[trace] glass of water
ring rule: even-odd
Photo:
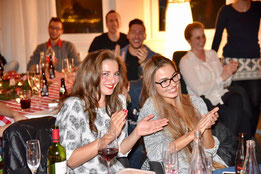
[[[28,166],[30,169],[32,173],[33,174],[35,174],[36,173],[39,166],[40,165],[41,153],[39,140],[29,140],[27,141],[26,142],[26,157]]]
[[[164,143],[163,148],[162,154],[163,159],[163,163],[165,171],[165,174],[178,174],[178,168],[179,170],[178,161],[178,154],[175,145],[175,143],[171,143],[171,144],[167,142],[168,143]]]

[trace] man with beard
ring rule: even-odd
[[[124,59],[127,69],[127,76],[129,81],[139,79],[142,74],[142,65],[152,56],[157,54],[151,50],[144,44],[143,43],[146,38],[146,33],[144,23],[139,19],[135,19],[129,22],[129,30],[127,36],[127,37],[129,41],[129,45],[121,49],[121,54],[123,59]]]
[[[78,53],[73,43],[72,43],[68,41],[61,40],[60,37],[63,33],[63,26],[62,21],[58,18],[54,17],[50,20],[48,29],[49,35],[50,37],[48,41],[37,46],[37,47],[30,59],[27,65],[27,70],[35,68],[35,64],[39,64],[40,58],[40,52],[42,52],[46,53],[47,49],[52,48],[55,54],[54,62],[55,66],[55,69],[60,72],[62,71],[62,60],[66,58],[68,58],[70,63],[72,63],[72,58],[74,58],[74,65],[77,66],[80,62],[79,54]]]
[[[94,50],[107,49],[113,50],[117,49],[119,50],[124,47],[129,43],[127,38],[126,35],[126,34],[120,32],[119,30],[121,23],[120,16],[116,11],[112,10],[106,14],[106,27],[108,28],[108,32],[102,34],[94,38],[93,42],[92,42],[88,51],[89,52],[96,51]]]

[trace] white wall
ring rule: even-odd
[[[158,0],[102,0],[103,6],[103,17],[105,22],[105,16],[108,11],[112,9],[116,10],[120,13],[122,22],[121,31],[127,34],[128,28],[128,24],[131,19],[138,18],[143,20],[146,27],[147,38],[145,42],[151,49],[163,55],[165,54],[165,32],[158,32]],[[75,44],[77,48],[80,53],[82,59],[86,56],[90,45],[95,36],[99,35],[101,33],[96,33],[94,34],[63,34],[62,39],[71,41]],[[45,27],[39,27],[38,36],[37,40],[33,49],[39,44],[47,40],[48,36],[47,26]],[[46,23],[44,26],[48,23],[49,19],[49,15],[44,14],[45,13],[49,13],[55,11],[55,9],[44,9],[40,10],[45,12],[41,14],[37,14],[41,20],[37,20],[37,25],[41,24]],[[212,30],[206,30],[207,43],[206,44],[206,49],[210,49],[212,42],[215,30],[211,29]],[[3,30],[2,21],[0,20],[0,50],[3,54],[3,41],[4,37]],[[222,45],[224,45],[226,41],[226,36],[224,34],[219,53],[220,57],[222,54]],[[47,1],[38,1],[38,7],[36,8],[41,8],[41,4]],[[55,4],[55,0],[49,0],[48,2],[51,4]],[[0,7],[2,7],[3,2],[7,1],[0,0]],[[9,57],[6,53],[6,57],[9,61],[13,58]],[[108,31],[104,22],[104,28],[105,32]],[[233,2],[233,0],[227,0],[227,4]],[[0,13],[0,19],[3,17],[1,11]],[[259,34],[259,38],[261,38],[261,31]],[[30,55],[32,52],[30,48]],[[20,2],[25,2],[21,1],[17,0]],[[48,16],[48,20],[46,19]]]

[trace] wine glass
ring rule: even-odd
[[[102,130],[100,131],[99,132],[98,150],[98,154],[107,162],[108,174],[111,174],[110,161],[117,155],[118,151],[118,143],[116,135],[114,132],[109,132],[106,130]]]
[[[29,140],[27,141],[26,142],[26,157],[28,166],[30,169],[32,173],[33,174],[35,174],[36,173],[39,166],[40,165],[41,153],[39,140]]]
[[[62,71],[65,75],[66,74],[70,71],[70,66],[68,58],[64,58],[62,61]]]
[[[163,148],[162,155],[164,168],[165,170],[165,174],[178,174],[178,156],[177,151],[175,145],[175,143],[172,143],[171,145],[171,149],[170,147],[170,143],[168,142],[166,143],[164,143]]]

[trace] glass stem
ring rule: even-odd
[[[107,161],[108,174],[111,174],[110,161]]]

